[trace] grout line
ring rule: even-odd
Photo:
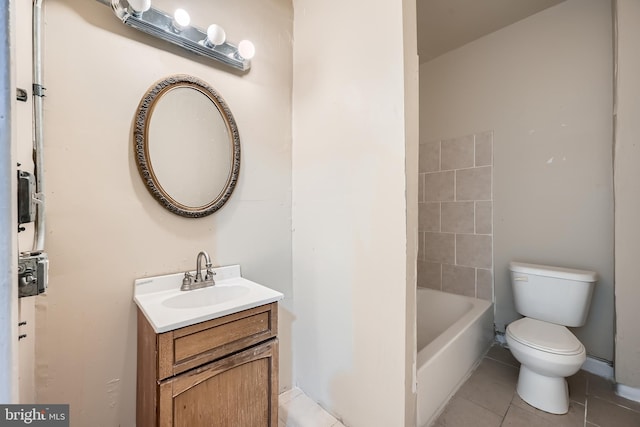
[[[587,425],[587,421],[588,399],[588,393],[585,397],[585,401],[584,406],[585,407],[584,412],[584,418],[583,416],[584,423],[584,427],[588,426]],[[587,385],[588,383],[588,377],[587,379]]]
[[[504,361],[494,358],[491,357],[487,355],[487,356],[484,357],[486,358],[502,365],[505,366],[516,369],[520,369],[519,368],[518,366],[515,366]]]
[[[476,162],[476,134],[474,134],[473,137],[473,163],[474,167],[477,167]]]
[[[455,170],[453,171],[454,175],[454,189],[453,187],[454,192],[453,197],[453,201],[458,201],[457,198],[457,170]]]
[[[485,168],[490,168],[493,166],[491,165],[485,165],[483,166],[474,166],[458,168],[441,170],[438,172],[462,171],[465,170],[469,170]],[[432,173],[437,173],[435,172],[429,172]]]
[[[457,257],[457,233],[454,233],[454,265],[458,265],[457,262],[458,262]]]
[[[476,202],[474,199],[473,204],[474,209],[473,216],[474,234],[478,234],[477,231],[476,222],[477,224],[477,200]]]
[[[624,403],[614,400],[605,396],[591,395],[593,396],[587,396],[589,397],[600,400],[607,403],[624,409],[628,411],[630,411],[636,414],[640,413],[638,410],[628,406],[625,406]],[[621,396],[615,395],[615,392],[611,391],[615,396],[619,397]]]
[[[475,268],[474,266],[475,274],[475,297],[478,298],[478,268]]]

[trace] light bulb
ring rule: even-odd
[[[226,39],[226,35],[224,29],[218,25],[213,24],[208,27],[207,32],[207,45],[212,46],[222,45]]]
[[[149,10],[151,6],[151,0],[128,0],[129,6],[133,13],[139,16],[141,14]]]
[[[133,12],[130,7],[126,8],[123,5],[120,1],[121,0],[111,0],[111,6],[113,11],[118,18],[118,19],[122,20],[126,19],[127,14],[133,14]]]
[[[174,17],[173,24],[176,29],[181,30],[188,26],[190,23],[190,17],[188,13],[183,9],[177,9],[174,13]]]
[[[238,52],[241,57],[247,60],[249,60],[253,58],[255,54],[255,47],[251,41],[247,40],[243,40],[239,42],[238,47]]]

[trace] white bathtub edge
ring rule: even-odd
[[[494,340],[493,333],[493,313],[491,302],[471,298],[474,307],[418,353],[417,360],[418,364],[417,375],[418,380],[417,407],[418,414],[417,418],[419,427],[426,427],[441,413],[449,399],[465,381],[483,357]],[[430,388],[429,384],[438,384]]]

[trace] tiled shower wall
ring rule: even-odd
[[[489,131],[470,135],[421,144],[419,155],[419,229],[418,286],[490,300],[493,295],[493,219],[492,184],[493,132]]]

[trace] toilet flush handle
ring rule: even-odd
[[[524,276],[515,276],[513,280],[515,281],[528,282],[528,277]]]

